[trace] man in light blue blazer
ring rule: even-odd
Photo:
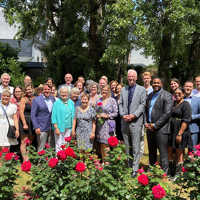
[[[137,171],[139,167],[140,157],[140,139],[141,139],[143,123],[145,106],[146,100],[146,92],[145,88],[137,84],[136,83],[137,77],[137,73],[135,70],[131,69],[127,71],[129,72],[127,77],[128,81],[128,86],[122,88],[120,96],[119,105],[119,109],[120,115],[122,119],[122,123],[121,125],[124,142],[126,146],[126,153],[132,158],[128,160],[129,167],[132,167],[133,171],[132,177],[135,177],[137,175]]]
[[[192,96],[193,86],[193,82],[191,81],[186,81],[184,85],[185,97],[185,101],[188,101],[190,103],[192,112],[192,120],[189,125],[190,133],[191,131],[192,143],[193,147],[189,149],[190,151],[195,150],[194,147],[194,146],[198,144],[199,141],[198,140],[200,129],[199,130],[200,114],[200,98],[195,96]]]
[[[51,92],[51,89],[46,83],[43,87],[43,94],[33,99],[32,103],[31,114],[31,118],[33,126],[34,129],[37,136],[37,140],[38,146],[37,148],[38,152],[44,149],[46,143],[49,136],[50,136],[51,126],[51,116],[53,104],[55,100],[56,99],[52,96],[50,96]]]

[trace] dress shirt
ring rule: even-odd
[[[152,110],[157,99],[160,93],[160,91],[159,91],[155,93],[154,93],[151,100],[149,107],[149,114],[148,112],[149,116],[149,122],[151,122],[151,116]]]
[[[50,113],[51,113],[53,105],[53,103],[50,98],[51,97],[46,97],[43,95],[44,100],[47,106]]]
[[[187,101],[191,106],[192,96],[188,96],[190,97],[185,97],[184,100]]]
[[[129,86],[128,91],[128,114],[130,114],[130,107],[134,93],[136,85],[132,85],[134,86]]]

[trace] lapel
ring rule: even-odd
[[[126,86],[125,89],[125,94],[123,95],[125,95],[124,99],[126,100],[125,103],[125,107],[129,106],[128,105],[128,90],[129,86]]]
[[[161,95],[163,91],[162,87],[157,98],[153,106],[152,111],[152,113],[155,107],[156,106],[160,107],[160,103],[159,102],[161,99]],[[152,95],[153,97],[153,94]],[[151,96],[151,98],[152,98],[152,97]]]

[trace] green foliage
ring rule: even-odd
[[[14,86],[14,87],[18,85],[22,85],[24,84],[23,82],[25,75],[22,71],[21,63],[20,63],[14,58],[10,58],[4,59],[1,55],[0,53],[0,70],[2,73],[5,72],[9,73],[10,77],[11,75],[11,80],[10,85]]]
[[[185,161],[184,165],[184,169],[182,173],[178,178],[176,181],[176,183],[180,185],[181,187],[178,193],[181,193],[182,190],[189,191],[189,196],[191,200],[199,200],[200,198],[200,145],[198,145],[197,148],[196,152],[194,152],[194,154],[189,156]]]
[[[56,157],[56,152],[52,149],[45,149],[44,155],[38,155],[38,154],[33,147],[29,147],[30,160],[32,164],[31,173],[32,178],[30,182],[32,190],[31,195],[33,199],[53,199],[57,200],[64,199],[74,200],[78,199],[83,200],[116,200],[121,199],[125,200],[138,199],[153,199],[151,187],[161,182],[163,175],[163,171],[158,167],[152,167],[150,171],[146,174],[149,176],[149,184],[146,186],[142,186],[138,182],[136,178],[131,178],[131,169],[127,167],[127,157],[125,153],[125,146],[121,144],[109,151],[104,165],[102,165],[96,155],[88,152],[82,153],[77,148],[73,141],[69,144],[63,146],[63,151],[69,146],[71,146],[75,152],[76,157],[67,156],[67,158],[63,160],[59,160],[58,164],[53,169],[47,165],[51,157]],[[84,162],[86,169],[82,172],[75,171],[75,166],[79,161]],[[161,184],[167,193],[168,198],[170,195],[170,190],[168,187],[167,183],[162,182]]]
[[[18,162],[13,158],[10,160],[6,161],[4,158],[4,157],[6,154],[7,153],[3,153],[0,160],[0,200],[12,200],[14,197],[14,185],[16,184],[15,182],[17,178],[19,176],[17,168],[17,164]]]

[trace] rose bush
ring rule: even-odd
[[[19,178],[17,166],[18,162],[18,156],[14,153],[9,153],[9,149],[4,147],[0,153],[0,199],[3,200],[10,200],[14,199],[14,185],[16,184],[16,180],[18,176]]]
[[[192,199],[200,199],[200,145],[196,145],[198,146],[195,146],[196,151],[189,154],[184,163],[184,167],[182,168],[182,172],[180,176],[177,178],[176,183],[180,185],[181,186],[180,190],[177,191],[177,195],[178,197],[183,190],[187,191],[191,191],[189,193],[189,198]]]
[[[38,154],[32,146],[29,146],[29,154],[30,162],[32,163],[30,173],[32,177],[31,184],[32,191],[31,198],[34,199],[65,199],[74,200],[78,199],[83,200],[116,200],[120,199],[124,200],[141,199],[154,199],[157,193],[158,198],[158,190],[154,190],[154,194],[152,188],[157,186],[163,177],[163,171],[155,167],[149,172],[145,174],[144,169],[138,170],[138,178],[131,178],[131,168],[127,168],[127,157],[125,153],[125,146],[121,144],[119,145],[116,137],[111,137],[109,143],[112,147],[105,159],[105,164],[102,164],[95,154],[87,152],[84,153],[79,151],[74,145],[73,141],[67,141],[62,150],[57,153],[52,148],[45,149],[45,153]],[[161,195],[163,199],[169,197],[169,190],[165,184],[160,184],[165,194]]]

